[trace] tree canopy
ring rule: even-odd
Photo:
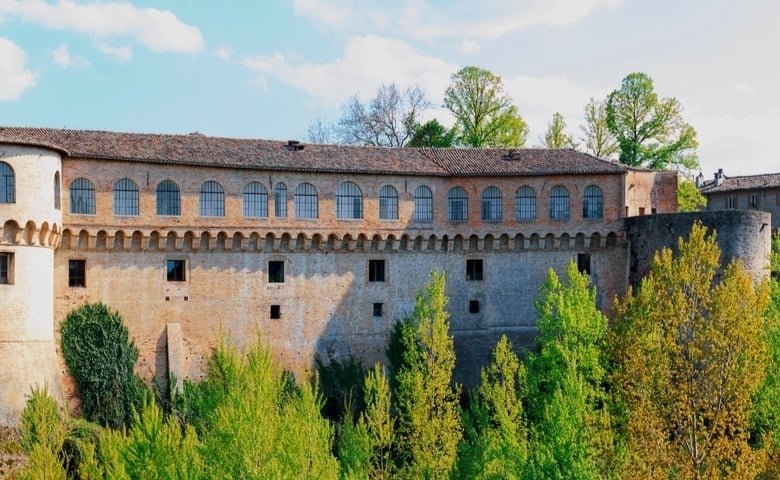
[[[591,98],[589,102],[584,109],[584,124],[580,126],[583,136],[581,139],[584,143],[585,151],[590,153],[599,158],[611,158],[618,150],[619,146],[615,137],[608,127],[606,120],[606,103]]]
[[[606,103],[606,124],[618,141],[620,162],[630,166],[657,169],[675,168],[684,170],[699,167],[695,150],[698,146],[695,129],[682,120],[680,102],[674,98],[659,98],[654,89],[652,78],[644,73],[634,72],[624,78],[619,89],[613,91],[608,97]]]
[[[458,142],[463,145],[474,147],[519,147],[524,145],[528,134],[528,127],[513,104],[511,99],[504,89],[501,78],[487,70],[472,66],[466,66],[451,76],[451,83],[445,91],[444,105],[454,116]]]
[[[576,144],[571,136],[565,132],[567,126],[562,114],[557,111],[553,116],[552,120],[548,124],[547,129],[544,135],[544,146],[547,148],[576,148]]]

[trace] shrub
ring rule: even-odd
[[[115,428],[131,423],[133,409],[142,406],[146,389],[144,383],[133,371],[138,355],[138,350],[129,339],[128,331],[122,320],[121,316],[102,303],[85,304],[68,314],[61,326],[61,346],[69,373],[74,377],[80,393],[84,417],[108,427]]]

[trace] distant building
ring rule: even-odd
[[[645,272],[654,248],[674,243],[694,217],[675,217],[677,174],[630,168],[569,149],[372,148],[188,135],[165,135],[29,128],[0,128],[0,359],[0,423],[15,423],[32,385],[46,383],[68,401],[75,395],[58,352],[57,328],[68,312],[85,302],[103,302],[121,313],[140,352],[138,373],[165,386],[171,372],[177,378],[199,379],[220,332],[242,343],[259,332],[285,367],[297,372],[312,368],[314,355],[341,360],[353,355],[369,365],[383,359],[388,335],[396,320],[412,312],[415,296],[433,268],[445,271],[460,380],[475,380],[500,335],[507,334],[517,343],[532,346],[536,330],[534,300],[551,267],[560,273],[571,260],[591,276],[605,312],[630,281]],[[769,237],[750,235],[757,247],[749,269],[764,270]],[[742,214],[730,227],[751,229],[761,218]]]
[[[707,210],[755,210],[769,212],[771,216],[771,227],[773,232],[777,232],[780,227],[780,173],[745,176],[727,177],[720,168],[712,180],[704,180],[701,174],[696,178],[696,183],[700,190],[707,200]]]

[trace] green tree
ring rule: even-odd
[[[206,478],[311,478],[324,479],[338,477],[338,462],[331,452],[334,429],[321,414],[321,401],[317,390],[308,382],[303,382],[299,388],[295,388],[277,365],[272,361],[270,350],[258,338],[240,353],[234,346],[223,343],[216,350],[209,365],[209,378],[205,387],[211,400],[200,410],[204,416],[201,454],[205,462]]]
[[[83,305],[69,313],[61,325],[61,347],[68,371],[74,377],[80,393],[82,410],[85,418],[112,428],[131,424],[133,409],[141,409],[147,390],[141,378],[134,374],[134,367],[138,357],[138,350],[130,339],[127,328],[118,312],[112,311],[104,303]]]
[[[750,416],[755,395],[764,380],[764,368],[768,361],[767,350],[762,338],[768,324],[764,315],[768,302],[766,283],[757,284],[735,261],[720,272],[720,251],[712,234],[708,236],[705,227],[695,224],[687,241],[680,239],[675,253],[668,248],[656,253],[650,274],[642,281],[636,293],[629,291],[623,301],[617,303],[612,340],[616,369],[615,382],[626,415],[625,426],[629,451],[627,470],[633,478],[662,479],[753,479],[762,467],[764,453],[750,446]]]
[[[562,281],[552,269],[537,298],[538,352],[528,357],[528,396],[527,401],[531,432],[530,462],[526,477],[536,479],[593,479],[606,477],[612,469],[615,449],[607,394],[605,390],[607,320],[597,307],[595,289],[590,284],[588,276],[578,271],[573,261],[566,266],[566,280]]]
[[[627,165],[661,170],[671,168],[690,170],[699,166],[695,151],[698,145],[695,130],[682,120],[680,103],[675,98],[659,98],[654,90],[652,78],[643,73],[631,73],[623,79],[621,87],[608,96],[606,104],[606,124],[618,141],[620,151],[619,158],[621,162]]]
[[[566,133],[566,123],[561,113],[555,112],[552,119],[548,124],[547,130],[544,135],[544,139],[543,146],[547,148],[576,148],[576,144],[573,140],[572,136]]]
[[[410,323],[413,328],[401,329],[403,347],[401,366],[395,374],[398,418],[398,448],[404,472],[409,478],[428,479],[447,478],[454,467],[457,447],[462,435],[458,403],[459,387],[452,388],[452,375],[455,364],[453,339],[449,333],[449,315],[446,309],[445,274],[435,271],[430,274],[430,280],[416,298],[414,311]]]
[[[692,180],[686,178],[678,177],[678,186],[677,190],[678,200],[678,211],[683,212],[690,212],[702,210],[706,207],[707,203],[706,198],[701,193]]]
[[[423,124],[418,124],[414,126],[412,139],[405,146],[412,147],[430,147],[443,148],[452,147],[454,143],[455,129],[447,129],[439,123],[436,119],[432,119]]]
[[[526,374],[523,366],[512,349],[511,342],[503,335],[494,350],[491,364],[481,371],[481,384],[471,398],[470,408],[464,414],[464,438],[461,443],[458,460],[458,478],[487,479],[491,478],[514,479],[522,478],[528,454],[527,432],[523,410],[522,400],[526,387]]]
[[[22,479],[66,479],[66,472],[61,463],[59,457],[68,432],[66,422],[62,417],[56,401],[48,394],[48,388],[33,390],[22,413],[21,420],[21,445],[29,456],[27,465],[18,473]]]
[[[591,98],[584,110],[584,118],[585,122],[580,128],[584,136],[580,138],[584,143],[586,151],[599,158],[607,159],[613,156],[618,150],[619,146],[615,137],[608,127],[606,120],[606,105],[604,101],[598,101]]]
[[[501,78],[486,70],[471,66],[467,66],[451,76],[451,85],[446,88],[443,106],[451,111],[456,120],[455,127],[459,143],[466,146],[477,147],[520,147],[524,145],[528,134],[528,127],[517,111],[511,99],[505,91]]]

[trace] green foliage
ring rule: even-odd
[[[144,383],[133,371],[138,355],[138,350],[129,339],[128,331],[119,314],[110,310],[105,304],[85,304],[69,313],[61,326],[61,344],[68,371],[74,378],[78,386],[85,418],[113,428],[129,424],[132,419],[132,411],[142,406],[146,391]]]
[[[678,182],[677,194],[678,196],[678,211],[683,212],[690,212],[703,210],[707,204],[707,200],[701,193],[692,180],[685,178],[680,178]]]
[[[451,76],[451,85],[446,88],[443,106],[451,111],[456,120],[454,128],[460,145],[475,147],[520,147],[524,145],[528,132],[528,127],[518,113],[510,98],[505,92],[501,78],[486,70],[471,66],[467,66]]]
[[[695,130],[681,119],[681,104],[674,98],[659,98],[654,89],[652,80],[646,73],[630,73],[623,79],[620,89],[613,91],[607,99],[606,110],[606,124],[617,140],[620,148],[620,161],[627,165],[661,170],[671,168],[690,170],[699,166],[695,151],[698,145]]]
[[[544,135],[544,147],[549,148],[576,148],[576,144],[571,136],[565,132],[566,128],[566,123],[561,113],[556,112],[553,117],[550,123],[548,123],[547,130]]]
[[[596,479],[608,474],[611,468],[614,440],[610,425],[610,414],[607,408],[608,396],[604,386],[605,377],[607,320],[596,306],[596,293],[587,276],[578,272],[575,264],[571,261],[566,267],[566,281],[562,281],[551,269],[537,299],[538,353],[528,356],[528,411],[532,426],[530,463],[527,478]]]
[[[712,234],[708,236],[705,227],[695,224],[687,241],[679,240],[676,254],[667,248],[656,253],[650,274],[644,279],[635,296],[632,291],[617,305],[612,338],[613,360],[617,366],[614,382],[621,403],[626,413],[624,422],[629,451],[627,470],[632,476],[644,478],[754,478],[763,466],[764,453],[750,446],[750,414],[755,396],[764,382],[766,366],[769,360],[763,338],[768,326],[765,315],[768,299],[766,284],[756,285],[738,261],[719,271],[720,251]]]
[[[323,415],[332,421],[338,423],[346,414],[361,411],[364,405],[362,386],[363,378],[366,372],[359,360],[352,356],[343,361],[335,359],[330,359],[325,363],[318,355],[315,359],[315,365],[317,370],[320,390],[324,398],[323,407]],[[347,406],[353,408],[352,412],[347,412]]]
[[[396,434],[395,421],[391,414],[391,397],[390,384],[384,369],[381,365],[377,364],[367,373],[364,388],[364,395],[366,406],[365,410],[360,419],[359,426],[366,434],[368,450],[367,464],[369,468],[369,477],[373,479],[390,479],[394,471],[394,466],[392,458],[392,450],[395,444]]]
[[[55,400],[49,394],[46,386],[42,389],[34,389],[28,399],[21,417],[21,445],[29,456],[28,463],[19,474],[22,479],[66,479],[66,473],[61,463],[59,456],[67,434],[67,426],[60,414],[60,409]]]
[[[777,455],[780,451],[780,283],[776,280],[771,280],[769,285],[770,291],[770,301],[766,314],[767,327],[762,334],[767,350],[767,361],[765,365],[765,379],[755,396],[753,401],[754,407],[750,418],[751,442],[757,448],[765,447]]]
[[[333,428],[320,414],[321,402],[318,391],[306,381],[297,389],[288,389],[282,373],[272,360],[268,349],[259,339],[242,352],[223,342],[216,350],[210,363],[207,395],[202,396],[199,408],[204,415],[201,454],[205,461],[206,476],[212,478],[336,478],[338,474],[338,463],[331,453]]]
[[[398,451],[404,474],[412,478],[447,478],[454,466],[457,446],[462,436],[458,403],[459,387],[453,388],[451,384],[455,360],[453,340],[449,333],[448,314],[446,310],[445,274],[433,271],[430,280],[416,298],[414,311],[409,328],[402,328],[403,353],[400,367],[395,374],[398,417]]]
[[[585,107],[585,112],[584,116],[585,122],[580,128],[583,134],[582,140],[586,151],[599,158],[607,159],[613,156],[618,150],[619,146],[615,137],[609,129],[606,120],[606,105],[604,101],[598,101],[592,98]]]
[[[413,129],[413,133],[412,137],[406,146],[411,147],[427,147],[446,148],[454,145],[456,131],[453,129],[448,130],[443,126],[436,119],[432,119],[423,124],[416,124]]]
[[[174,480],[198,479],[202,477],[202,463],[198,451],[199,443],[193,427],[182,427],[175,418],[165,419],[162,411],[155,403],[151,402],[146,405],[141,415],[135,414],[132,428],[125,432],[115,431],[101,437],[100,448],[118,451],[118,464],[112,465],[114,472],[123,472],[127,479]]]
[[[470,408],[464,414],[464,438],[461,443],[458,458],[458,478],[487,479],[491,478],[514,479],[522,478],[528,454],[527,433],[523,411],[522,397],[525,393],[527,379],[524,366],[520,363],[507,337],[503,335],[494,350],[492,363],[481,371],[481,384],[472,396]]]

